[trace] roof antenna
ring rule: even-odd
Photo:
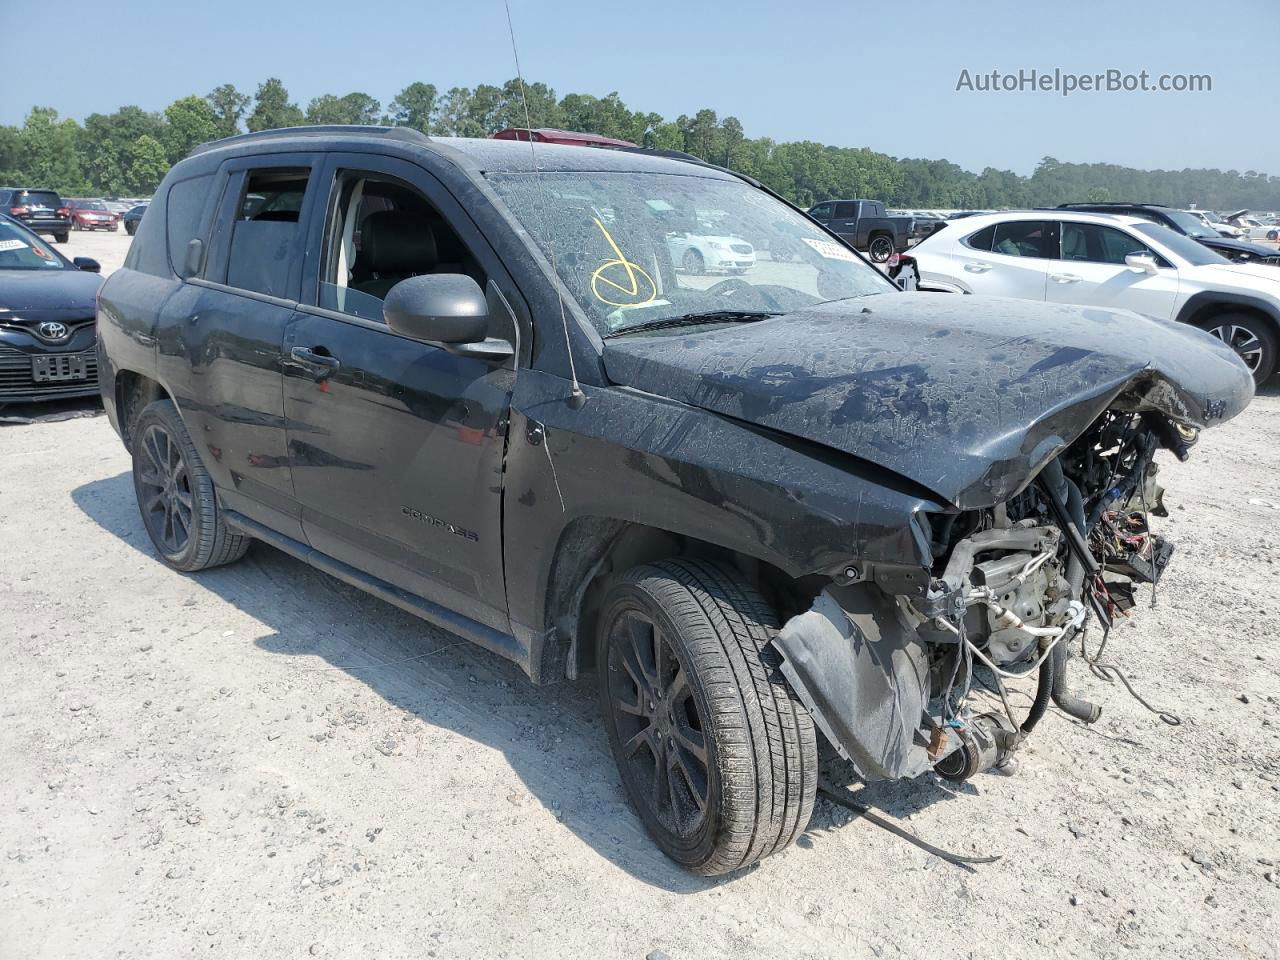
[[[555,254],[546,225],[546,209],[547,203],[546,190],[537,161],[527,96],[519,60],[511,14],[509,0],[504,0],[504,3],[526,125],[534,174],[540,189],[542,232],[553,270],[560,314],[571,378],[571,392],[568,404],[573,409],[580,409],[587,400],[577,378],[562,289],[562,283],[556,264]]]

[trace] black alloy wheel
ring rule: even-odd
[[[872,261],[876,263],[883,263],[888,261],[894,252],[894,245],[892,240],[888,237],[884,235],[877,235],[871,239],[869,247],[869,256]]]
[[[630,780],[639,786],[650,812],[665,829],[683,840],[694,836],[706,820],[710,789],[707,743],[702,718],[684,669],[663,632],[642,609],[626,609],[609,627],[607,676],[609,687],[609,702],[621,747],[620,763],[627,767]]]
[[[137,476],[139,506],[149,534],[166,555],[182,554],[189,545],[194,503],[189,474],[179,446],[163,425],[150,424],[139,438],[140,454],[145,463]]]

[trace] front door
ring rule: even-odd
[[[1177,297],[1178,276],[1175,268],[1152,250],[1137,236],[1123,229],[1091,223],[1064,221],[1061,226],[1061,259],[1049,263],[1047,298],[1050,302],[1129,309],[1151,317],[1170,319]],[[1154,257],[1157,263],[1156,274],[1150,274],[1128,267],[1124,258],[1131,253],[1146,253]]]
[[[334,155],[323,172],[328,200],[310,241],[305,301],[289,324],[285,340],[284,396],[289,458],[307,540],[321,552],[503,632],[508,631],[502,558],[501,507],[503,460],[508,407],[515,376],[514,364],[460,356],[442,347],[392,333],[382,318],[382,300],[399,279],[427,273],[466,273],[490,291],[491,335],[514,340],[513,321],[496,289],[509,298],[515,290],[474,226],[436,179],[416,163],[368,155]]]

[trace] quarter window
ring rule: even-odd
[[[971,248],[987,252],[991,251],[995,230],[995,225],[991,225],[965,238],[963,242]]]
[[[169,260],[175,273],[180,273],[190,241],[198,237],[203,212],[210,188],[213,182],[213,175],[209,174],[174,183],[169,190],[166,206]]]
[[[296,258],[300,213],[310,173],[308,169],[273,169],[247,172],[233,225],[228,261],[227,284],[242,289],[278,297],[287,296],[290,269]]]

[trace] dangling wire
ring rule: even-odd
[[[554,250],[547,227],[547,201],[546,188],[538,165],[532,130],[531,119],[522,72],[520,65],[509,0],[504,0],[504,4],[522,104],[535,179],[539,187],[542,239],[552,265],[562,328],[571,377],[571,393],[574,404],[579,405],[586,399],[577,378],[572,346],[570,340],[561,280],[556,262]]]

